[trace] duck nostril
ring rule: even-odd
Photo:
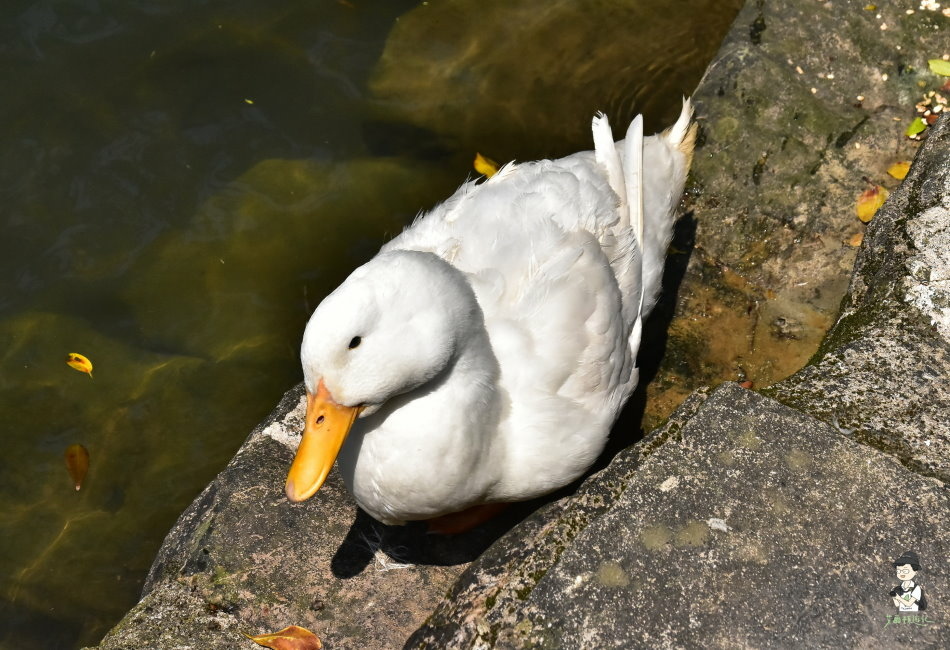
[[[316,420],[316,423],[317,425],[322,424],[325,418],[325,416],[324,415],[320,415]]]

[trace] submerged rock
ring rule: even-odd
[[[214,415],[189,407],[205,391],[217,372],[244,373],[241,363],[214,364],[196,357],[140,349],[74,315],[34,310],[0,321],[0,365],[0,398],[4,405],[4,427],[17,434],[6,441],[0,472],[6,506],[0,524],[4,548],[0,566],[6,581],[0,599],[0,618],[16,626],[16,634],[0,641],[0,646],[15,638],[25,647],[68,647],[67,640],[50,641],[50,630],[67,629],[89,635],[106,628],[125,612],[120,602],[135,602],[167,524],[181,513],[176,504],[193,497],[197,481],[168,481],[173,449],[189,461],[189,471],[208,478],[221,468],[216,458],[231,456],[235,446],[225,440],[211,441],[190,434],[192,429],[229,428],[258,415],[248,404],[250,396],[262,389],[257,377],[251,375],[238,389],[220,397],[227,415]],[[81,490],[76,491],[64,464],[64,451],[72,444],[85,445],[91,459]],[[65,360],[69,351],[87,355],[94,365],[93,378],[67,367]]]
[[[297,342],[291,343],[320,296],[330,292],[346,275],[341,271],[354,268],[372,256],[386,233],[399,233],[409,217],[440,197],[457,182],[438,168],[396,159],[363,159],[334,164],[303,160],[263,160],[202,204],[188,229],[168,235],[147,257],[124,292],[145,336],[159,344],[220,360],[235,358],[251,362],[273,364],[274,360],[296,355]],[[300,324],[286,318],[287,305],[300,304]],[[208,265],[208,241],[225,242],[212,253],[217,264]],[[325,269],[341,269],[334,276]],[[316,295],[306,293],[308,284]],[[275,285],[275,276],[285,281]]]
[[[438,133],[473,153],[479,150],[500,161],[559,155],[590,147],[590,119],[596,111],[606,111],[617,124],[629,122],[635,113],[645,113],[648,128],[664,128],[679,116],[680,98],[693,89],[742,0],[692,2],[678,10],[663,0],[524,0],[515,3],[504,0],[446,0],[422,3],[397,20],[369,84],[388,121],[399,120]],[[563,151],[527,151],[514,149],[512,142],[560,141]]]

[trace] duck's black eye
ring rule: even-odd
[[[361,337],[359,336],[354,336],[349,343],[348,347],[349,349],[353,349],[359,346],[361,342]]]

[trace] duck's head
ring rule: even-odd
[[[299,502],[311,497],[322,486],[355,419],[372,414],[391,398],[422,386],[444,371],[455,358],[460,340],[472,326],[481,326],[482,318],[475,296],[461,273],[432,253],[396,251],[381,254],[352,273],[347,280],[321,302],[309,320],[300,349],[307,395],[306,421],[303,436],[287,477],[286,493],[289,500]]]

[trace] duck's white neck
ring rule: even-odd
[[[455,306],[453,323],[455,350],[449,363],[437,376],[404,396],[400,410],[404,409],[411,403],[420,423],[429,423],[432,439],[481,440],[487,443],[488,432],[495,432],[500,415],[498,390],[500,369],[486,330],[482,310],[464,274],[439,258],[437,263],[442,273],[454,276],[456,291],[451,291],[451,301]]]
[[[463,325],[452,360],[437,376],[418,388],[390,399],[379,411],[357,422],[339,457],[340,465],[344,478],[360,505],[378,519],[388,523],[427,518],[454,509],[452,501],[487,495],[499,479],[502,440],[498,425],[505,408],[505,397],[498,392],[499,366],[494,354],[476,302],[473,319]],[[460,501],[457,509],[463,509],[471,504]]]
[[[446,420],[441,423],[451,435],[471,440],[475,438],[491,443],[488,432],[496,432],[501,409],[501,396],[498,391],[499,366],[485,329],[480,323],[477,329],[473,328],[460,347],[454,361],[436,381],[431,392],[420,396],[420,400],[424,402],[430,399],[445,400],[438,403],[454,405],[451,409],[434,409],[433,417]],[[425,386],[420,391],[425,392]]]

